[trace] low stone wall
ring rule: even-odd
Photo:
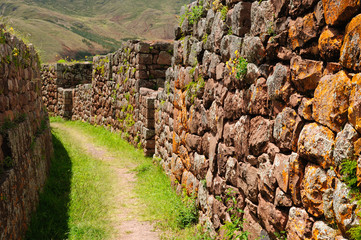
[[[361,132],[359,126],[360,110],[359,63],[360,41],[358,37],[360,26],[359,3],[351,1],[301,1],[213,1],[205,0],[195,2],[182,10],[186,17],[177,31],[172,66],[167,72],[164,90],[158,94],[155,117],[156,143],[156,157],[161,158],[163,167],[177,189],[186,188],[188,194],[195,194],[200,208],[200,221],[212,232],[219,231],[234,214],[245,220],[243,229],[250,232],[249,239],[277,239],[277,234],[287,231],[287,239],[344,239],[349,237],[347,230],[359,223],[355,203],[350,199],[348,187],[342,181],[339,164],[345,159],[361,162],[360,153]],[[187,13],[200,9],[201,15],[199,19],[194,20],[194,15]],[[357,173],[361,172],[360,164]],[[238,213],[237,208],[244,212]]]
[[[0,67],[1,76],[0,81],[0,200],[0,239],[21,239],[24,235],[30,220],[31,213],[35,211],[39,198],[39,192],[43,187],[47,176],[52,148],[51,137],[47,112],[43,106],[41,91],[40,66],[38,56],[33,47],[25,45],[22,41],[7,32],[4,26],[0,26],[0,56],[1,60]]]

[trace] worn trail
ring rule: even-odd
[[[155,231],[153,226],[149,222],[139,221],[137,218],[137,212],[140,212],[143,207],[140,203],[134,191],[135,179],[134,173],[130,172],[130,169],[135,166],[120,164],[120,159],[105,148],[93,145],[91,137],[87,136],[82,132],[75,128],[69,127],[62,123],[51,123],[52,128],[58,129],[70,136],[73,141],[73,143],[79,145],[86,153],[95,158],[104,161],[109,167],[109,173],[114,175],[115,181],[113,181],[112,192],[113,196],[109,197],[114,201],[111,217],[111,221],[114,229],[114,232],[111,239],[130,240],[154,240],[159,239],[158,233]]]

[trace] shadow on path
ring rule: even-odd
[[[33,214],[29,228],[25,238],[29,240],[52,239],[67,239],[67,235],[69,231],[68,226],[68,217],[69,219],[68,211],[70,188],[72,173],[72,164],[68,153],[59,139],[53,134],[52,138],[54,149],[54,155],[51,160],[51,165],[48,179],[43,191],[40,195],[40,199],[37,212]]]

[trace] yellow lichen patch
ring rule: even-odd
[[[351,69],[355,71],[359,71],[361,70],[360,61],[360,56],[361,50],[359,46],[360,46],[361,42],[361,14],[360,14],[353,18],[351,22],[347,25],[344,40],[341,48],[340,55],[340,61],[342,65],[346,68]]]
[[[333,25],[341,23],[349,19],[353,14],[357,12],[360,6],[360,0],[322,0],[325,18],[327,24],[329,25]]]
[[[318,122],[329,127],[333,131],[339,132],[344,124],[347,120],[347,113],[349,105],[349,97],[351,89],[351,80],[344,71],[341,71],[336,74],[324,76],[320,81],[315,91],[313,105],[313,118]]]
[[[303,189],[301,192],[301,196],[303,204],[306,210],[311,214],[316,217],[320,217],[324,214],[323,204],[323,200],[322,196],[327,188],[327,178],[325,173],[318,165],[309,164],[306,168],[306,172],[303,181]]]
[[[341,47],[342,41],[343,36],[336,31],[332,29],[326,28],[322,33],[320,36],[318,43],[318,48],[322,57],[327,60],[328,59],[330,59],[337,58],[339,51]]]
[[[361,133],[361,75],[360,73],[355,75],[352,79],[352,87],[349,102],[350,105],[348,109],[348,119],[349,121],[358,132]]]
[[[317,30],[316,23],[314,15],[314,13],[310,13],[308,14],[302,18],[298,18],[290,23],[288,33],[291,44],[292,49],[295,49],[301,47],[307,42],[313,38],[316,37]]]

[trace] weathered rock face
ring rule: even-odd
[[[312,123],[304,126],[300,134],[298,145],[298,154],[302,157],[306,159],[313,160],[325,169],[329,167],[334,165],[333,157],[332,155],[332,151],[334,147],[334,135],[332,131],[326,127],[323,126],[316,123]]]
[[[322,216],[324,212],[323,204],[323,194],[327,188],[327,179],[326,172],[321,168],[316,165],[310,164],[305,168],[305,176],[302,183],[303,190],[301,192],[302,202],[306,209],[308,213],[312,215],[317,218]]]
[[[2,61],[0,69],[1,74],[0,85],[0,174],[1,181],[0,186],[0,239],[22,239],[30,221],[31,213],[35,211],[39,200],[39,193],[43,188],[49,169],[52,145],[48,116],[44,110],[41,92],[40,63],[38,55],[31,45],[27,45],[7,31],[4,26],[0,26],[1,43],[0,58],[8,60]],[[50,103],[54,99],[49,96]]]
[[[351,91],[349,99],[348,118],[349,121],[358,132],[361,133],[361,86],[361,74],[356,74],[352,79],[352,84]]]
[[[297,151],[297,147],[298,137],[303,125],[301,118],[297,115],[296,111],[290,108],[286,107],[282,112],[277,115],[274,126],[273,135],[274,139],[278,142],[278,146],[283,150],[288,150]]]
[[[335,29],[330,28],[326,28],[322,33],[319,38],[318,44],[318,48],[322,57],[326,60],[330,61],[338,59],[340,54],[340,49],[342,44],[342,40],[343,36]]]
[[[305,92],[315,90],[322,76],[323,72],[323,63],[319,61],[318,61],[303,59],[300,56],[296,56],[291,59],[291,67],[292,81],[300,92]]]
[[[357,12],[361,5],[359,0],[340,0],[339,1],[333,0],[322,0],[325,18],[327,24],[332,25],[336,25],[344,22],[350,19]]]
[[[312,231],[313,220],[305,210],[300,208],[292,207],[290,210],[286,229],[288,238],[291,239],[299,240],[311,237]]]
[[[313,103],[313,118],[318,122],[327,126],[332,130],[338,132],[347,120],[347,113],[349,105],[349,97],[351,89],[351,81],[344,71],[340,71],[335,75],[327,75],[322,78],[318,86],[315,91]]]
[[[360,43],[361,26],[360,22],[361,18],[361,14],[360,14],[355,17],[352,20],[348,25],[347,25],[345,33],[346,32],[343,43],[341,48],[340,57],[340,61],[343,66],[348,69],[350,69],[354,71],[359,71],[361,70],[360,61],[360,47],[359,49]],[[358,4],[360,4],[359,0],[358,2],[357,0]]]

